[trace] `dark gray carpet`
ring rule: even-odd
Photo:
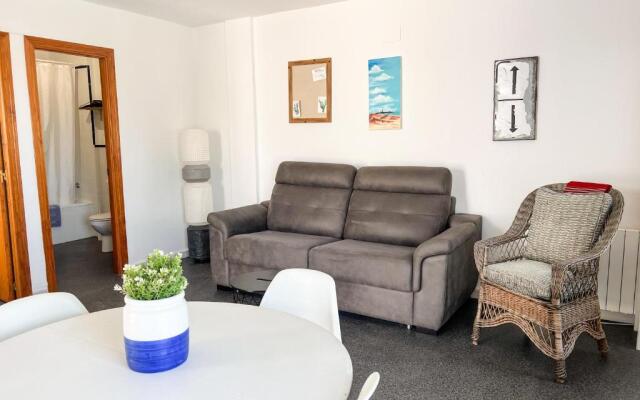
[[[382,378],[375,399],[537,399],[545,398],[582,399],[640,399],[640,352],[635,350],[633,328],[625,326],[605,326],[611,348],[608,362],[600,362],[595,342],[585,335],[581,337],[573,353],[567,362],[568,382],[563,385],[553,383],[552,362],[532,345],[516,327],[506,326],[482,331],[479,347],[470,346],[470,332],[475,310],[475,301],[469,301],[452,319],[437,337],[407,330],[404,326],[350,314],[341,314],[343,341],[353,359],[354,379],[351,399],[355,399],[362,384],[371,371],[380,371]],[[118,279],[111,273],[111,255],[99,253],[99,243],[94,238],[55,246],[59,289],[76,294],[91,312],[123,305],[122,295],[111,290]],[[185,295],[189,300],[208,301],[232,301],[231,291],[217,290],[211,278],[208,264],[195,264],[185,259],[184,270],[190,284]]]

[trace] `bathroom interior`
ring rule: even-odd
[[[82,275],[90,273],[112,274],[112,238],[104,125],[103,120],[99,59],[38,50],[36,54],[38,89],[46,170],[47,188],[58,285],[60,290],[78,291],[66,285],[82,284]],[[87,266],[94,271],[86,271]]]

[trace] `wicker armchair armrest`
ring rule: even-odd
[[[529,220],[532,214],[536,191],[529,193],[520,206],[511,226],[505,234],[477,242],[474,247],[474,255],[477,268],[482,279],[484,268],[488,265],[515,259],[521,258],[524,251],[529,224]]]
[[[610,193],[613,198],[613,205],[600,237],[592,249],[573,258],[552,265],[552,286],[551,291],[552,303],[557,304],[575,300],[580,298],[597,294],[597,278],[600,258],[609,246],[618,229],[624,207],[624,198],[620,192],[614,189]]]
[[[482,277],[483,270],[486,266],[492,264],[519,258],[521,257],[524,249],[524,240],[527,238],[525,233],[516,234],[508,232],[505,234],[480,241],[474,245],[474,255],[477,268]]]
[[[557,304],[596,294],[597,292],[597,279],[600,258],[610,244],[610,240],[602,239],[589,251],[581,254],[573,258],[561,261],[552,265],[552,283],[551,294],[552,302]]]

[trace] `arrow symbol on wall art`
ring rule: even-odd
[[[515,105],[511,105],[511,125],[510,130],[512,133],[516,131],[518,128],[515,127]]]
[[[517,70],[518,71],[519,69],[515,66],[514,65],[511,69],[512,73],[512,94],[515,94],[516,92]]]

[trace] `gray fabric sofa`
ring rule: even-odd
[[[341,310],[414,326],[437,332],[473,292],[478,278],[473,256],[473,244],[481,238],[481,216],[455,213],[455,200],[451,195],[451,172],[444,168],[416,167],[365,167],[358,169],[350,165],[321,163],[283,162],[279,167],[270,202],[210,213],[211,268],[218,285],[229,286],[231,276],[264,269],[310,268],[330,274],[336,281],[339,306]]]

